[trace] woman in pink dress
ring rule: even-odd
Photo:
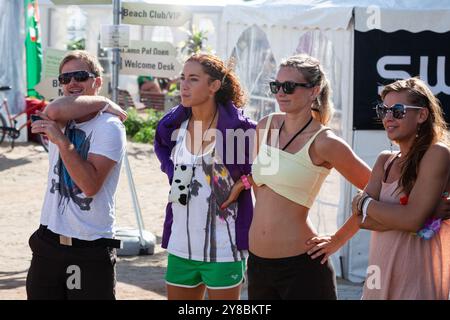
[[[381,94],[383,102],[377,106],[377,113],[385,128],[388,138],[399,145],[400,153],[384,152],[380,154],[375,164],[368,184],[363,192],[353,198],[352,211],[359,220],[359,228],[372,230],[368,272],[363,291],[363,299],[449,299],[450,289],[450,227],[448,201],[441,198],[443,194],[447,196],[450,189],[450,152],[448,146],[447,128],[439,102],[424,82],[416,78],[397,81],[385,87]],[[313,259],[321,257],[323,262],[358,231],[347,222],[336,234],[329,237],[318,237],[308,240],[316,245],[308,252]],[[435,222],[428,229],[424,229],[431,221]]]
[[[424,82],[415,78],[395,82],[385,87],[381,94],[384,103],[377,106],[377,113],[385,128],[388,138],[399,145],[400,152],[394,154],[385,152],[379,155],[365,192],[356,196],[353,202],[353,212],[361,217],[361,227],[373,230],[370,245],[368,276],[364,286],[363,299],[448,299],[450,283],[450,220],[442,220],[439,230],[436,226],[427,237],[416,233],[431,219],[436,219],[435,213],[442,194],[450,189],[449,177],[450,173],[450,156],[446,126],[439,102]]]

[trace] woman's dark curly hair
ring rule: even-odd
[[[220,89],[215,93],[215,101],[224,105],[231,100],[237,108],[242,108],[246,102],[245,94],[236,75],[231,67],[227,67],[223,61],[217,56],[207,53],[195,53],[188,58],[185,62],[195,61],[202,65],[204,72],[210,76],[211,81],[216,80],[222,81]]]

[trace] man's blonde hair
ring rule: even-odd
[[[59,73],[61,73],[61,71],[64,65],[68,62],[72,60],[81,60],[85,62],[89,67],[89,71],[93,73],[97,77],[101,77],[103,72],[103,69],[98,60],[97,57],[84,50],[75,50],[67,53],[64,57],[60,64],[59,69]]]

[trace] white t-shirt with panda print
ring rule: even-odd
[[[189,201],[184,205],[179,202],[172,202],[173,220],[168,247],[168,252],[176,256],[192,260],[211,262],[230,262],[244,260],[244,253],[236,249],[235,222],[237,214],[237,204],[234,203],[224,210],[220,210],[220,206],[227,198],[234,183],[226,167],[217,160],[213,146],[209,146],[204,154],[197,156],[192,154],[186,147],[187,127],[189,119],[181,125],[177,138],[177,143],[172,153],[172,159],[177,170],[183,165],[191,166],[196,165],[189,185],[181,185],[175,174],[172,188],[177,187],[184,189],[189,188],[190,194]],[[210,192],[213,187],[214,193]]]

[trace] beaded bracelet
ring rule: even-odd
[[[249,181],[248,182],[248,177],[246,175],[242,175],[241,177],[241,181],[243,182],[245,190],[247,190],[251,189],[251,185]]]

